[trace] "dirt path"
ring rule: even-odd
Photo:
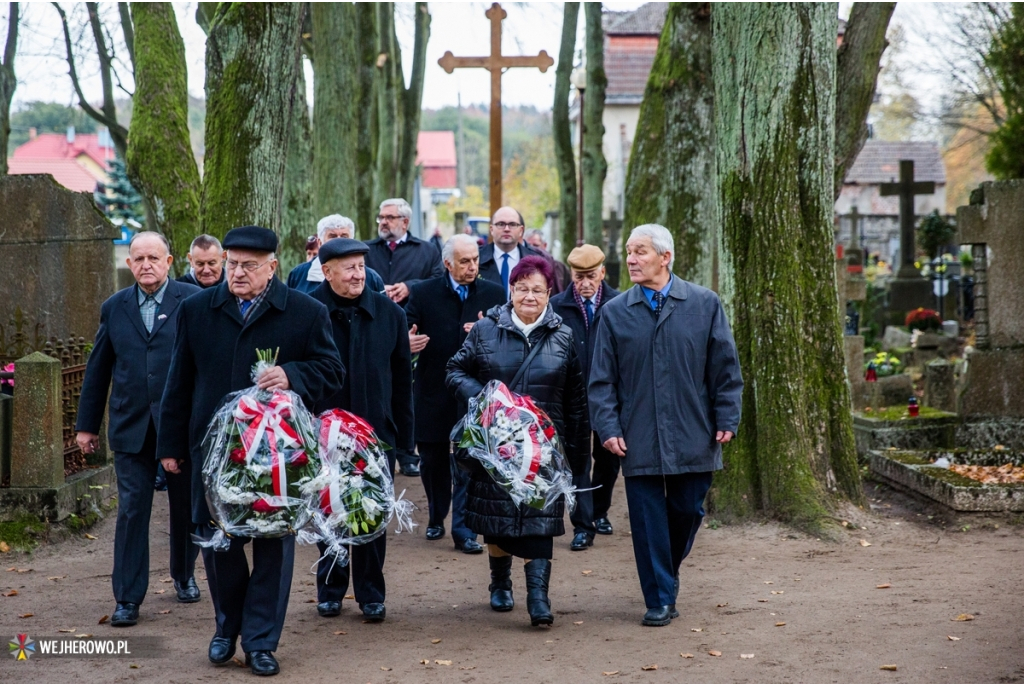
[[[1005,518],[954,518],[893,493],[871,487],[873,510],[848,512],[855,530],[844,530],[840,543],[820,541],[772,524],[703,528],[682,571],[681,617],[663,629],[638,625],[643,611],[620,484],[611,516],[617,532],[580,554],[568,551],[569,536],[557,539],[551,593],[556,622],[550,630],[529,627],[522,572],[514,572],[517,609],[508,615],[488,610],[486,558],[455,553],[449,542],[427,542],[419,531],[391,539],[386,569],[389,619],[382,625],[363,624],[354,603],[346,601],[340,618],[319,619],[313,606],[315,549],[299,547],[288,619],[279,653],[283,682],[944,682],[1024,682],[1024,524]],[[138,625],[128,634],[164,637],[167,657],[143,659],[35,659],[0,666],[0,682],[225,682],[258,680],[245,668],[210,666],[205,654],[214,623],[205,583],[200,604],[177,605],[167,578],[164,502],[154,511],[152,584]],[[43,547],[32,555],[0,554],[0,594],[17,588],[17,596],[0,597],[0,631],[50,636],[73,627],[100,636],[122,637],[127,631],[96,623],[113,609],[109,579],[114,520],[110,517],[90,531],[97,539],[76,538]],[[425,507],[420,485],[400,476],[398,486],[410,488],[422,523]],[[976,617],[968,623],[950,620],[965,612]],[[895,663],[897,672],[879,670]]]

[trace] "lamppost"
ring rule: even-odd
[[[575,68],[570,77],[571,83],[578,90],[579,106],[578,114],[579,128],[579,177],[577,195],[577,239],[576,246],[584,244],[583,200],[584,194],[583,185],[584,123],[583,113],[584,99],[584,92],[586,88],[586,71],[584,67]]]

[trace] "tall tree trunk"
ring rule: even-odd
[[[399,106],[399,97],[404,81],[401,65],[401,56],[394,25],[394,3],[383,2],[377,3],[378,47],[377,67],[378,71],[376,94],[377,98],[377,120],[378,124],[374,197],[375,202],[398,196],[398,167],[399,133],[402,127],[403,110]]]
[[[563,8],[563,22],[556,76],[552,115],[555,157],[558,170],[560,194],[559,216],[563,259],[576,244],[578,219],[577,214],[577,177],[569,114],[570,78],[573,66],[579,9],[579,2],[565,2]]]
[[[586,242],[603,248],[603,192],[607,169],[607,164],[603,151],[604,128],[603,117],[607,80],[604,68],[604,39],[601,21],[602,2],[585,2],[584,7],[586,22],[585,34],[587,83],[584,100],[583,125],[585,134],[582,164],[583,172],[584,212],[584,223]]]
[[[745,380],[742,424],[726,455],[728,468],[715,478],[715,507],[742,514],[752,508],[811,529],[820,527],[837,497],[861,500],[845,371],[832,248],[833,167],[835,139],[835,4],[766,3],[716,5],[712,16],[717,166],[722,225],[720,293],[731,318]]]
[[[868,136],[866,120],[875,94],[880,58],[887,44],[885,34],[896,3],[892,2],[857,2],[852,7],[846,31],[837,55],[836,92],[836,132],[834,182],[834,199],[838,199],[846,173],[859,154]]]
[[[377,81],[377,47],[379,30],[375,8],[372,3],[356,3],[358,66],[358,127],[357,152],[355,157],[356,175],[356,215],[352,217],[356,223],[358,239],[367,240],[376,236],[376,220],[377,208],[374,199],[377,142],[378,138]]]
[[[298,93],[301,67],[301,30],[304,5],[285,3],[220,3],[209,26],[206,55],[207,91],[207,110],[205,124],[206,157],[204,166],[202,220],[204,232],[221,237],[233,226],[259,224],[279,232],[283,223],[285,176],[289,146],[293,136],[293,107],[302,106]]]
[[[412,202],[416,172],[416,159],[426,60],[426,49],[429,38],[431,17],[427,2],[416,2],[415,9],[414,53],[410,82],[408,88],[404,88],[404,77],[399,69],[402,116],[402,124],[399,134],[399,147],[397,177],[397,187],[400,194]]]
[[[306,261],[305,245],[306,237],[314,233],[317,219],[314,215],[312,181],[314,157],[312,134],[310,128],[310,114],[306,98],[306,82],[300,59],[294,106],[291,115],[291,130],[286,162],[283,213],[280,235],[279,260],[282,275],[287,274],[292,268]],[[308,10],[309,4],[304,3],[304,7]]]
[[[351,217],[356,213],[356,191],[358,184],[358,170],[353,162],[357,155],[359,132],[359,106],[360,102],[359,53],[348,46],[357,45],[359,39],[355,3],[311,3],[314,47],[318,49],[314,66],[313,159],[313,194],[316,219],[336,212]],[[345,45],[347,49],[334,49]]]
[[[2,155],[0,162],[0,176],[6,175],[8,171],[7,156],[7,149],[10,130],[10,107],[17,84],[14,66],[18,34],[19,6],[17,2],[10,2],[9,7],[8,28],[2,62],[0,62],[0,151]]]
[[[648,223],[658,223],[668,228],[674,239],[674,274],[708,288],[717,289],[715,273],[719,224],[715,179],[714,119],[714,88],[711,59],[712,35],[710,3],[670,3],[641,106],[626,178],[624,224],[628,228]],[[623,285],[629,284],[628,273],[622,273]]]
[[[179,269],[183,264],[192,239],[199,233],[201,184],[196,161],[191,148],[188,127],[188,100],[185,52],[172,5],[168,3],[132,3],[128,25],[133,25],[133,52],[135,56],[135,107],[126,158],[128,177],[153,209],[152,222],[146,229],[161,232],[168,240]]]

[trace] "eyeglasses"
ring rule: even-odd
[[[537,289],[531,289],[524,287],[517,287],[519,286],[513,288],[513,293],[521,297],[525,297],[528,295],[532,295],[537,299],[545,297],[550,293],[550,289],[543,290]]]
[[[405,218],[403,216],[397,215],[378,215],[375,220],[379,223],[385,221],[390,222]]]
[[[496,228],[500,229],[511,228],[516,228],[522,226],[523,224],[515,222],[498,222],[498,223],[491,224]]]
[[[232,260],[227,260],[225,265],[228,272],[231,273],[235,271],[239,266],[247,273],[253,273],[274,259],[271,258],[260,264],[253,262],[246,262],[242,263]]]

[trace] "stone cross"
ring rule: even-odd
[[[900,240],[901,262],[897,277],[902,279],[913,278],[921,278],[918,270],[914,267],[915,257],[915,241],[914,226],[915,210],[914,203],[915,195],[924,194],[933,194],[935,190],[935,182],[914,182],[914,160],[900,160],[900,178],[899,182],[882,183],[880,189],[880,195],[885,196],[900,196]]]
[[[479,57],[455,57],[451,51],[446,51],[437,63],[450,75],[455,68],[483,68],[490,71],[491,77],[489,186],[490,208],[492,216],[502,205],[502,126],[501,77],[504,69],[515,67],[537,67],[543,73],[554,64],[554,60],[543,50],[536,56],[506,56],[501,53],[502,20],[508,16],[496,1],[484,14],[490,21],[491,52],[489,56]]]

